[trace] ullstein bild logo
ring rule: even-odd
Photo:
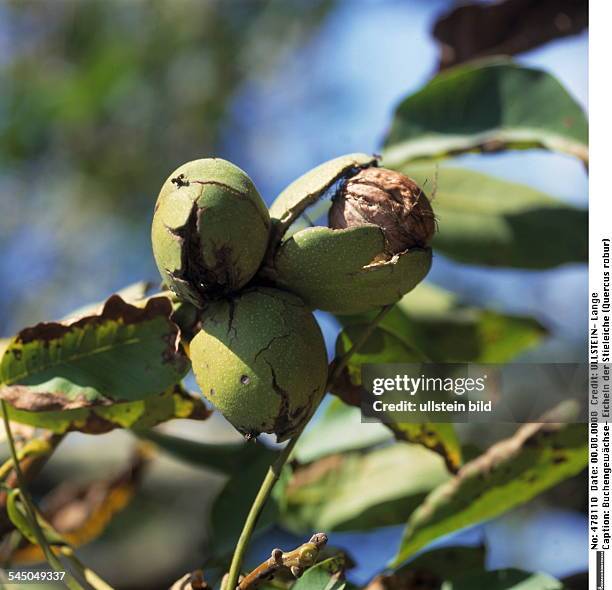
[[[362,394],[361,405],[363,421],[381,420],[385,422],[510,422],[516,423],[550,421],[585,422],[587,417],[584,396],[588,381],[588,365],[575,363],[571,364],[520,364],[500,365],[444,364],[397,364],[363,365],[362,370]]]

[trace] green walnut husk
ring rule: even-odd
[[[190,344],[190,354],[196,379],[204,395],[238,431],[249,439],[263,433],[275,433],[279,442],[292,437],[311,416],[325,391],[327,375],[327,355],[321,331],[313,315],[297,296],[280,290],[262,287],[248,289],[231,299],[215,301],[206,306],[202,315],[202,328]]]
[[[211,158],[197,160],[184,164],[172,173],[162,186],[156,205],[152,226],[152,243],[155,260],[164,281],[180,298],[201,308],[209,298],[237,291],[253,277],[262,262],[269,239],[270,221],[266,206],[248,175],[238,167],[222,159]]]
[[[378,222],[381,217],[379,208],[374,216],[368,210],[361,216],[355,214],[355,195],[361,199],[360,191],[371,192],[373,200],[380,199],[387,186],[370,187],[367,171],[378,165],[376,157],[360,154],[350,154],[325,163],[301,177],[281,193],[270,209],[273,225],[271,247],[261,275],[276,285],[296,293],[310,308],[325,310],[339,315],[361,313],[396,302],[420,283],[428,273],[431,266],[432,253],[429,244],[435,230],[435,220],[428,216],[427,231],[416,240],[407,240],[404,249],[398,248],[395,240],[389,237],[398,235]],[[344,216],[336,213],[329,220],[342,218],[346,223],[341,229],[321,226],[294,230],[295,222],[308,208],[331,194],[335,208],[348,203]],[[432,212],[427,199],[413,181],[404,176],[416,205]],[[396,172],[376,168],[383,173],[370,175],[376,177],[380,176],[394,188],[387,193],[397,206],[395,192]],[[397,211],[390,207],[385,218],[395,221]],[[408,221],[406,216],[401,223]]]

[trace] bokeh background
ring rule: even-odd
[[[426,82],[438,69],[441,49],[431,34],[435,22],[454,5],[448,0],[317,0],[307,1],[217,0],[115,1],[74,0],[5,2],[0,4],[0,334],[5,337],[25,325],[56,318],[138,280],[159,280],[148,241],[152,207],[160,185],[169,173],[185,160],[214,155],[229,159],[248,172],[269,204],[292,179],[324,160],[354,151],[377,152],[398,102]],[[84,549],[83,558],[120,588],[160,588],[203,562],[209,548],[206,523],[209,500],[222,483],[222,479],[162,457],[147,476],[142,497],[110,526],[99,540]],[[551,330],[551,337],[528,357],[559,361],[583,360],[587,312],[587,273],[585,265],[568,265],[544,272],[467,267],[437,255],[428,280],[461,294],[465,300],[535,317]],[[489,567],[516,566],[564,577],[586,570],[586,521],[581,483],[574,481],[519,510],[459,536],[462,543],[489,543]],[[462,165],[535,187],[578,206],[587,205],[587,178],[580,162],[561,155],[532,151],[459,158]],[[66,477],[85,479],[111,473],[124,462],[131,439],[123,432],[99,437],[72,436],[42,474],[40,488]],[[519,54],[517,61],[549,71],[587,108],[587,32],[580,30]],[[392,555],[402,528],[393,527],[380,534],[336,534],[333,543],[369,556],[349,575],[360,583]],[[210,440],[233,440],[234,434],[218,417],[198,426],[175,422],[170,431]],[[292,543],[279,532],[255,544],[252,561],[278,543]],[[318,314],[330,351],[338,329],[332,317]]]

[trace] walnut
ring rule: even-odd
[[[415,181],[401,173],[387,169],[371,167],[360,171],[349,179],[334,198],[329,214],[329,227],[333,229],[341,229],[371,224],[377,225],[384,233],[386,244],[386,254],[393,255],[415,248],[426,248],[432,239],[436,229],[434,214],[429,201],[425,194]]]

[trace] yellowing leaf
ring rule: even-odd
[[[463,466],[456,476],[433,491],[409,519],[399,550],[391,565],[398,566],[432,541],[442,536],[496,516],[531,499],[556,484],[580,472],[587,464],[587,430],[584,424],[533,423],[524,425],[510,438],[495,444],[479,457]]]

